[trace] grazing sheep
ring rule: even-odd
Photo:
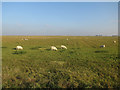
[[[68,39],[69,38],[65,39],[68,40]]]
[[[22,40],[29,40],[26,38],[22,38]]]
[[[23,50],[23,47],[22,46],[18,46],[17,45],[16,50]]]
[[[25,38],[24,40],[29,40]]]
[[[116,43],[116,41],[113,41],[113,43]]]
[[[57,51],[57,48],[55,46],[51,46],[51,50]]]
[[[105,45],[101,45],[100,47],[105,47]]]
[[[67,47],[63,45],[61,45],[62,50],[63,49],[67,49]]]

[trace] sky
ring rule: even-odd
[[[100,34],[109,36],[110,35],[114,35],[118,34],[118,3],[116,2],[3,2],[2,5],[2,34],[5,35],[61,35],[80,36],[94,36]]]

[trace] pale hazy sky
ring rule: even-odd
[[[87,35],[97,35],[95,34],[110,35],[117,34],[118,32],[118,3],[116,2],[3,2],[2,5],[2,26],[3,24],[2,30],[2,34],[5,35],[76,35],[80,36]]]

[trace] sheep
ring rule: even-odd
[[[24,40],[29,40],[25,38]]]
[[[51,50],[56,51],[57,51],[57,48],[55,46],[51,46]]]
[[[16,50],[23,50],[23,47],[22,46],[18,46],[17,45]]]
[[[69,38],[65,39],[68,40],[68,39]]]
[[[113,43],[116,43],[116,41],[113,41]]]
[[[67,49],[67,47],[63,45],[61,45],[62,50],[63,49]]]
[[[22,40],[29,40],[26,38],[22,38]]]
[[[101,45],[100,47],[105,47],[105,45]]]

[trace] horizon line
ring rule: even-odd
[[[98,35],[0,35],[1,36],[96,36]],[[104,36],[120,36],[118,35],[101,35]],[[97,36],[99,37],[99,35]]]

